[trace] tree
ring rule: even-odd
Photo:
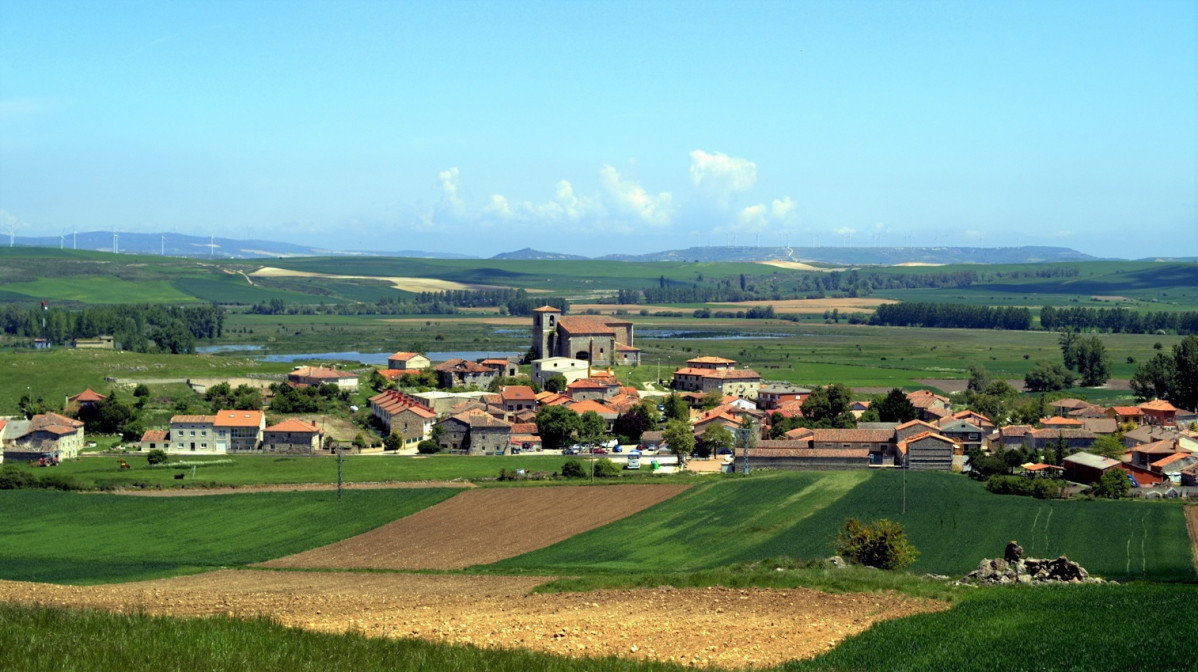
[[[599,441],[607,432],[607,425],[605,420],[594,411],[586,411],[580,415],[580,421],[578,432],[580,439],[590,442]]]
[[[1088,451],[1113,459],[1120,460],[1126,451],[1126,449],[1122,442],[1121,433],[1118,432],[1113,434],[1107,434],[1097,437],[1088,450]]]
[[[665,399],[664,404],[664,415],[667,420],[680,420],[689,421],[689,404],[675,392]]]
[[[96,403],[97,417],[94,432],[114,434],[121,432],[126,425],[136,417],[134,409],[123,401],[115,389],[108,397]]]
[[[1100,480],[1093,488],[1092,493],[1097,497],[1103,497],[1113,499],[1118,499],[1127,495],[1130,489],[1130,483],[1125,472],[1119,468],[1112,468],[1104,471]]]
[[[878,417],[880,422],[893,422],[904,423],[918,418],[918,412],[905,393],[899,388],[893,388],[881,401],[876,404]],[[871,404],[871,409],[875,407],[875,404]]]
[[[1080,339],[1075,349],[1075,367],[1081,377],[1081,386],[1092,387],[1103,385],[1110,378],[1110,358],[1101,340],[1096,335],[1088,338]]]
[[[147,454],[147,461],[149,465],[154,465],[166,463],[168,458],[167,453],[161,449],[152,449]]]
[[[1078,356],[1078,348],[1080,341],[1080,337],[1074,329],[1069,328],[1059,330],[1060,335],[1058,341],[1062,353],[1064,366],[1071,370],[1076,369]]]
[[[1024,385],[1027,390],[1035,392],[1054,391],[1066,389],[1072,386],[1074,379],[1074,375],[1060,364],[1037,360],[1036,365],[1025,374]]]
[[[399,434],[395,432],[391,432],[384,440],[384,451],[396,452],[402,447],[403,441]]]
[[[724,396],[722,390],[718,389],[711,389],[698,402],[698,408],[704,411],[708,411],[715,408],[723,403]]]
[[[864,524],[850,517],[838,534],[836,543],[837,553],[852,563],[882,569],[900,569],[913,563],[920,554],[907,538],[901,524],[884,519]]]
[[[423,455],[434,454],[440,451],[440,446],[437,441],[430,439],[426,439],[418,442],[417,449],[418,453]]]
[[[663,440],[677,457],[680,470],[684,467],[686,458],[693,452],[695,441],[693,431],[688,422],[675,419],[667,422],[662,434]]]
[[[1198,335],[1189,335],[1172,348],[1171,356],[1159,352],[1150,360],[1139,366],[1130,383],[1138,401],[1145,401],[1156,398],[1163,398],[1180,408],[1191,410],[1198,408]]]
[[[849,410],[853,391],[841,383],[834,383],[830,385],[815,388],[803,402],[801,408],[804,418],[810,422],[813,427],[828,428],[851,428],[856,426],[856,421]]]
[[[620,467],[607,458],[600,458],[591,465],[592,473],[595,478],[619,478],[621,471]]]
[[[556,374],[544,380],[543,386],[545,391],[560,393],[566,390],[567,386],[566,378],[560,374]]]
[[[1168,398],[1172,396],[1174,387],[1173,374],[1174,361],[1171,357],[1163,353],[1157,353],[1149,360],[1138,366],[1136,371],[1130,381],[1130,388],[1134,393],[1137,401],[1142,402],[1160,398]]]
[[[546,406],[539,409],[536,416],[536,422],[543,446],[547,450],[559,449],[569,441],[573,434],[581,429],[581,418],[576,412],[564,406]]]
[[[650,427],[655,426],[655,406],[652,415],[647,410],[643,401],[641,404],[619,415],[614,422],[613,431],[618,437],[622,437],[630,442],[638,442],[645,431],[650,431]]]
[[[992,382],[992,377],[985,367],[979,364],[972,364],[968,367],[969,377],[967,385],[967,390],[977,392],[981,392],[987,388]]]
[[[138,383],[133,390],[133,395],[136,400],[136,404],[140,408],[145,406],[151,396],[151,393],[148,387],[143,383]]]
[[[732,447],[734,438],[731,431],[726,427],[718,422],[711,422],[704,429],[699,447],[702,456],[707,456],[713,454],[719,454],[720,449],[729,449]]]

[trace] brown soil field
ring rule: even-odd
[[[712,308],[743,310],[756,306],[772,306],[776,312],[783,313],[811,314],[822,313],[828,310],[837,309],[842,313],[855,312],[866,312],[874,310],[878,305],[897,303],[895,300],[875,298],[848,298],[834,299],[800,299],[769,301],[754,301],[738,303],[708,303]]]
[[[220,570],[212,573],[140,583],[82,587],[0,581],[0,601],[188,617],[217,615],[242,616],[266,615],[286,626],[331,633],[354,631],[369,636],[424,639],[495,648],[523,648],[576,657],[613,655],[734,668],[770,666],[820,653],[877,621],[946,609],[944,603],[894,595],[866,594],[833,595],[801,588],[786,590],[710,588],[704,589],[654,589],[537,595],[526,594],[546,577],[515,577]]]
[[[565,487],[481,489],[464,492],[430,508],[352,538],[324,547],[261,563],[262,567],[283,568],[368,569],[454,569],[489,563],[548,546],[577,534],[625,517],[680,493],[687,485],[623,485],[614,487],[569,486]]]
[[[764,265],[793,270],[825,272],[845,270],[842,268],[818,267],[806,263],[790,261],[774,260],[776,261],[765,261],[756,263]]]

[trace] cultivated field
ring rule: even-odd
[[[528,594],[542,577],[519,577],[248,571],[223,571],[204,575],[118,586],[70,587],[0,581],[0,601],[183,616],[266,615],[284,625],[324,632],[354,631],[367,636],[408,637],[486,647],[526,648],[569,656],[613,655],[735,668],[771,665],[818,654],[878,621],[945,609],[945,603],[896,595],[858,594],[836,595],[805,589],[658,589],[578,593]]]
[[[387,282],[400,291],[413,292],[458,290],[481,289],[495,287],[488,285],[468,284],[432,278],[385,276],[342,275],[310,272],[266,266],[250,273],[250,277],[276,278],[285,277],[296,277],[335,280],[370,280]]]
[[[625,485],[618,487],[592,487],[584,486],[471,490],[427,509],[341,542],[262,563],[262,567],[279,568],[372,569],[455,569],[492,562],[547,546],[622,518],[674,496],[686,489],[686,485]]]

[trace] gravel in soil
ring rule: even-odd
[[[452,575],[385,574],[222,570],[213,573],[139,583],[84,587],[0,581],[0,601],[74,608],[96,608],[121,612],[135,611],[184,617],[219,615],[240,616],[267,615],[283,625],[324,632],[354,631],[367,635],[472,644],[480,647],[523,648],[576,657],[613,655],[733,668],[768,666],[821,653],[877,621],[944,609],[948,605],[930,600],[882,594],[830,594],[799,588],[786,590],[711,588],[622,590],[536,595],[527,592],[547,578]]]

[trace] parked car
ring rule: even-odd
[[[606,455],[608,452],[606,448],[600,447],[596,447],[591,450],[592,454]]]

